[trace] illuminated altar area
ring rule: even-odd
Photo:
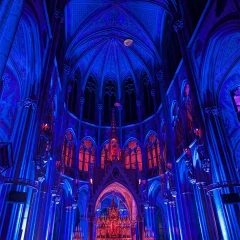
[[[128,240],[132,239],[132,235],[131,230],[133,223],[130,219],[128,211],[125,206],[121,203],[120,199],[116,198],[117,203],[119,204],[116,204],[114,195],[111,200],[111,205],[112,206],[108,207],[110,201],[109,201],[111,196],[107,197],[109,198],[104,199],[104,200],[101,204],[101,208],[97,208],[96,230],[96,239],[113,239],[117,240],[119,239],[124,240]]]

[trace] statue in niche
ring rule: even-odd
[[[190,94],[190,87],[188,83],[187,83],[184,88],[184,95],[183,102],[184,106],[183,106],[185,111],[186,117],[186,126],[188,134],[189,139],[190,141],[193,140],[194,135],[193,134],[193,111],[192,100]]]

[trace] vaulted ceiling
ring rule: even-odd
[[[67,5],[65,12],[65,39],[67,48],[65,57],[71,64],[72,74],[79,68],[81,75],[83,89],[87,79],[91,75],[95,77],[101,89],[105,80],[112,79],[119,85],[129,76],[132,78],[137,86],[142,71],[146,71],[151,81],[154,76],[154,70],[162,65],[162,58],[161,54],[162,48],[162,37],[166,16],[169,12],[174,13],[175,9],[174,0],[151,0],[147,1],[135,0],[71,0]],[[125,39],[129,39],[130,46],[126,46]]]

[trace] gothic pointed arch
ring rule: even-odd
[[[106,141],[105,141],[101,148],[101,168],[103,169],[105,165],[105,161],[109,160],[108,159],[109,147],[109,140],[108,140]]]
[[[111,119],[111,114],[112,110],[111,110],[114,106],[115,101],[116,103],[117,91],[117,87],[116,82],[112,79],[108,79],[104,82],[103,95],[102,93],[103,98],[103,102],[104,102],[103,106],[103,110],[104,114],[103,113],[104,119],[104,123],[110,123]]]
[[[95,144],[91,138],[90,137],[86,137],[82,139],[80,145],[78,159],[78,168],[81,172],[82,171],[88,172],[89,170],[89,164],[93,164],[95,163],[96,153],[96,148]]]
[[[128,169],[137,169],[140,171],[142,171],[142,151],[139,143],[137,139],[133,138],[129,138],[124,145],[124,149],[123,153],[125,162],[125,168]]]
[[[73,79],[68,87],[69,94],[68,99],[68,110],[72,113],[76,115],[77,115],[79,109],[78,108],[79,104],[78,97],[78,87],[80,80],[81,76],[80,75],[80,71],[81,70],[77,69],[74,74],[74,75]]]
[[[143,102],[144,110],[145,114],[144,115],[145,117],[149,117],[154,111],[154,105],[153,98],[151,94],[151,90],[152,90],[150,79],[146,71],[142,71],[141,76],[141,83],[143,86]]]
[[[62,160],[66,168],[67,167],[73,167],[74,163],[74,160],[75,144],[73,132],[69,129],[65,132],[64,140],[62,148]]]
[[[151,169],[151,168],[159,166],[161,162],[160,149],[160,145],[158,137],[156,133],[152,131],[150,131],[147,135],[146,137],[145,144],[147,156],[148,168]]]
[[[83,118],[85,118],[87,120],[94,121],[95,119],[95,107],[97,90],[97,86],[96,81],[92,75],[90,75],[87,80],[85,87],[84,93],[85,103],[84,101]]]
[[[122,184],[118,182],[115,182],[111,183],[102,190],[99,194],[95,200],[94,207],[96,213],[97,208],[104,197],[105,196],[110,195],[113,193],[117,193],[125,199],[125,201],[127,208],[128,208],[131,215],[131,218],[133,221],[137,219],[137,215],[139,211],[137,203],[135,198],[133,194]]]
[[[133,79],[129,76],[127,76],[123,84],[124,105],[124,109],[125,121],[128,122],[132,122],[137,120],[137,116],[136,99],[136,91]]]

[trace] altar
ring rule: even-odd
[[[97,218],[96,223],[96,239],[99,240],[108,240],[112,239],[117,240],[132,240],[132,235],[131,231],[132,227],[132,223],[129,217],[125,216],[126,217],[120,217],[119,207],[115,207],[114,200],[113,198],[112,202],[112,206],[109,208],[107,216],[101,216]]]

